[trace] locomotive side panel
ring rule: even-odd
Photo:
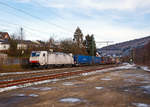
[[[48,65],[54,65],[55,63],[55,54],[49,53],[48,55],[48,59],[47,62],[48,60]]]
[[[68,54],[64,56],[65,58],[64,62],[66,63],[64,64],[74,64],[74,62],[72,54]]]
[[[64,63],[63,60],[64,59],[62,55],[58,54],[55,54],[55,65],[59,65]]]
[[[48,64],[51,65],[61,65],[70,64],[74,64],[74,62],[73,58],[71,54],[59,53],[49,53],[48,58]]]

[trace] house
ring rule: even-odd
[[[38,48],[42,48],[47,46],[48,45],[44,42],[40,41],[33,42],[29,40],[16,40],[17,44],[17,49],[20,50],[26,50],[30,48],[31,49]],[[6,32],[0,32],[0,51],[5,51],[9,49],[10,47],[9,39],[10,40],[11,39],[8,33]]]
[[[18,43],[17,46],[18,51],[19,50],[23,49],[24,50],[28,49],[28,44],[24,43]]]
[[[0,51],[4,51],[9,49],[10,47],[10,43],[9,45],[8,41],[0,40]]]
[[[10,45],[9,45],[8,41],[10,38],[9,34],[6,32],[0,32],[0,51],[4,51],[9,49]]]
[[[6,32],[0,32],[0,40],[9,40],[10,38],[9,34]]]
[[[17,41],[17,48],[18,50],[22,49],[25,50],[29,48],[39,47],[39,44],[33,42],[29,40],[27,40],[19,41],[21,40]]]
[[[47,44],[44,42],[40,40],[37,40],[33,43],[35,43],[40,47],[46,47]]]

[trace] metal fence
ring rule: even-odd
[[[4,64],[2,63],[6,61],[8,57],[7,54],[0,53],[0,64]]]
[[[6,65],[14,65],[18,64],[23,65],[28,64],[28,58],[12,58],[8,57],[2,58],[1,56],[0,61],[0,63]]]

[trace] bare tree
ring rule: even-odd
[[[11,34],[11,39],[9,41],[10,46],[8,51],[8,55],[11,56],[17,56],[17,51],[18,53],[17,48],[17,38],[16,40],[17,37],[14,33],[12,36]]]
[[[74,34],[74,39],[72,40],[76,43],[77,43],[78,46],[81,47],[83,46],[83,34],[80,28],[78,26]]]
[[[83,47],[79,47],[77,43],[75,43],[70,39],[64,39],[66,40],[62,40],[60,43],[61,51],[67,53],[73,53],[75,55],[80,54],[84,55],[88,55],[88,54],[85,48]]]
[[[55,41],[53,37],[50,37],[48,43],[49,47],[52,48],[53,48],[53,47],[55,43]]]

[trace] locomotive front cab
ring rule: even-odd
[[[33,51],[30,56],[30,57],[29,61],[31,65],[40,65],[40,59],[39,61],[40,57],[39,59],[40,55],[40,52],[36,51]]]
[[[47,51],[34,51],[31,53],[30,60],[30,64],[33,65],[46,65],[47,63]]]

